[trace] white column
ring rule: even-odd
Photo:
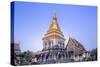
[[[53,40],[51,40],[51,49],[53,45]]]
[[[49,46],[48,40],[47,42],[46,49],[48,49],[48,44]]]
[[[44,48],[46,49],[47,42],[45,42],[45,47]]]
[[[43,49],[45,49],[45,41],[43,41]]]
[[[53,41],[53,47],[55,44],[55,38]]]

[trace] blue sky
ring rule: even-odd
[[[97,47],[97,7],[95,6],[88,6],[72,5],[54,4],[42,3],[26,2],[15,2],[15,11],[14,18],[15,16],[14,25],[14,41],[18,43],[19,42],[20,42],[20,46],[22,51],[25,51],[30,50],[34,52],[39,51],[37,50],[42,50],[43,47],[42,38],[46,32],[47,32],[52,21],[53,16],[53,12],[56,11],[57,19],[59,25],[66,39],[67,39],[68,35],[69,35],[77,40],[81,43],[82,43],[86,50],[90,50]]]

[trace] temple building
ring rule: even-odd
[[[67,54],[69,59],[73,59],[75,57],[80,56],[84,55],[82,54],[86,52],[86,51],[83,45],[75,39],[69,36],[66,46]]]
[[[11,64],[14,65],[18,65],[20,62],[20,58],[21,57],[17,56],[21,54],[21,50],[20,45],[19,43],[11,43]]]
[[[74,60],[75,57],[78,56],[82,55],[86,50],[85,49],[82,45],[82,44],[78,42],[78,41],[73,38],[69,37],[67,43],[65,43],[65,39],[66,40],[63,33],[60,28],[58,24],[58,23],[57,19],[56,14],[54,14],[51,25],[50,25],[49,29],[46,33],[42,39],[43,41],[43,47],[42,51],[38,52],[35,59],[37,59],[37,62],[41,64],[57,63],[61,63],[68,62],[72,59]]]

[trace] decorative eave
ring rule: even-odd
[[[49,37],[53,37],[54,39],[58,37],[59,38],[61,38],[65,40],[64,35],[58,34],[60,33],[52,32],[54,33],[46,34],[45,35],[43,38],[43,40],[49,38]]]

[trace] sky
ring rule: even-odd
[[[71,38],[73,38],[80,42],[85,48],[87,50],[91,50],[97,47],[97,7],[95,6],[87,6],[79,5],[63,4],[56,4],[44,3],[28,2],[15,2],[14,7],[15,8],[14,11],[14,42],[20,44],[21,52],[29,50],[34,52],[42,50],[43,46],[43,42],[42,39],[44,35],[45,34],[46,34],[49,28],[53,18],[53,12],[56,12],[57,20],[61,30],[63,33],[65,38],[67,39],[69,34]]]

